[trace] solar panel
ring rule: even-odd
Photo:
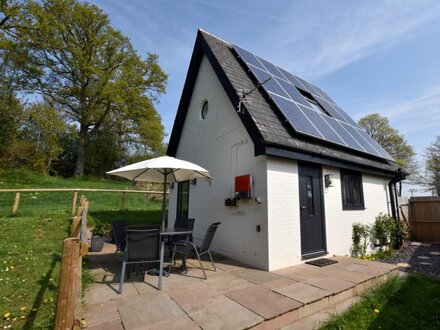
[[[293,85],[282,79],[280,79],[274,78],[292,100],[300,104],[310,107],[307,100],[304,97]]]
[[[304,134],[322,139],[323,137],[317,129],[301,110],[297,104],[278,95],[270,93],[270,96],[281,111],[290,124],[296,131]]]
[[[235,50],[240,54],[240,56],[245,63],[247,64],[251,64],[254,66],[264,70],[265,69],[264,67],[258,60],[254,54],[246,50],[234,45]]]
[[[337,132],[340,137],[344,140],[348,147],[364,152],[365,152],[365,149],[349,134],[347,130],[343,127],[341,122],[331,117],[326,116],[325,119],[330,126]]]
[[[375,141],[346,113],[320,88],[304,80],[240,47],[233,45],[234,49],[249,70],[262,86],[263,89],[272,100],[292,128],[297,132],[378,157],[393,160],[391,156]]]
[[[347,144],[342,139],[325,120],[321,114],[316,111],[307,109],[308,108],[301,107],[301,109],[306,116],[311,119],[312,122],[322,134],[326,140],[345,146],[347,146]]]
[[[249,65],[249,67],[251,71],[259,81],[261,83],[265,82],[266,81],[265,86],[268,90],[272,92],[282,96],[286,98],[289,98],[289,96],[284,90],[277,82],[275,78],[273,78],[271,74],[270,74],[266,71],[261,70],[258,68],[251,65]]]

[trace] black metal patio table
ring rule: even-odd
[[[189,230],[184,228],[167,228],[160,231],[161,239],[160,256],[159,277],[159,284],[158,286],[160,291],[162,288],[162,282],[163,268],[164,258],[165,242],[165,238],[177,235],[191,235],[193,232],[193,230]]]

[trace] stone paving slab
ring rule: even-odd
[[[190,313],[204,308],[206,304],[209,304],[212,300],[212,298],[221,295],[220,293],[213,289],[203,283],[196,285],[184,286],[168,292],[169,297],[179,305],[186,313],[190,314]]]
[[[139,295],[122,299],[117,301],[117,306],[125,329],[137,329],[147,325],[151,326],[159,322],[170,321],[178,317],[185,316],[185,314],[179,306],[169,297],[164,293],[152,296],[148,295]]]
[[[299,282],[285,277],[282,277],[282,278],[262,284],[263,287],[273,290],[280,287],[285,287]]]
[[[264,319],[256,314],[232,300],[222,295],[219,295],[205,303],[204,306],[197,311],[188,313],[188,314],[201,328],[206,330],[229,329],[246,329],[262,322]]]
[[[281,276],[277,274],[270,272],[259,270],[247,268],[246,268],[235,271],[232,271],[231,273],[246,280],[256,284],[261,284],[279,279],[281,278]]]
[[[83,316],[87,321],[87,327],[91,327],[103,324],[104,323],[108,323],[117,320],[121,324],[120,317],[116,304],[114,301],[112,301],[90,305],[83,311]]]
[[[374,268],[367,265],[355,263],[351,264],[349,264],[341,266],[343,269],[354,272],[368,275],[373,276],[373,277],[382,275],[388,272],[387,271],[387,270],[380,269],[378,268]]]
[[[241,289],[249,287],[253,287],[256,285],[242,278],[226,272],[219,272],[208,277],[208,279],[204,281],[207,285],[214,289],[223,294],[233,290]]]
[[[298,308],[303,305],[302,303],[285,297],[272,291],[259,286],[258,286],[231,291],[226,294],[226,296],[255,313],[266,319],[270,319]]]
[[[91,326],[87,326],[87,329],[92,330],[124,330],[124,328],[121,322],[121,319],[119,318],[116,320],[110,321],[98,324],[98,325]]]
[[[366,274],[355,272],[347,270],[338,266],[339,267],[325,267],[326,269],[321,273],[324,274],[330,277],[335,278],[356,284],[361,283],[371,278],[372,277]]]
[[[299,282],[288,286],[275,288],[274,291],[300,302],[304,304],[307,304],[331,295],[332,293],[326,290],[319,288]]]
[[[331,292],[334,294],[347,290],[354,287],[355,285],[353,283],[327,276],[328,277],[320,276],[311,276],[311,277],[305,280],[304,283],[309,284],[314,286]]]
[[[134,283],[126,282],[125,281],[122,294],[118,294],[119,284],[117,283],[110,283],[106,284],[102,283],[96,283],[90,286],[89,290],[85,293],[84,298],[84,303],[89,304],[104,303],[113,300],[117,300],[129,297],[138,295],[139,293],[133,284]]]
[[[186,315],[182,316],[176,317],[170,320],[161,321],[151,324],[147,324],[140,327],[136,328],[136,330],[157,330],[161,329],[168,330],[200,330],[201,328],[192,320]],[[107,330],[106,328],[102,330]]]

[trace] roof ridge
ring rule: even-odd
[[[223,39],[222,39],[211,33],[201,28],[197,28],[199,29],[197,30],[203,34],[206,34],[226,44],[231,45],[232,45],[232,43]]]

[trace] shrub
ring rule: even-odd
[[[403,222],[397,221],[390,215],[380,213],[375,219],[375,220],[371,227],[360,223],[354,223],[352,226],[352,238],[353,242],[352,247],[352,257],[365,257],[368,244],[368,242],[373,241],[378,246],[389,245],[391,249],[399,249],[408,238],[408,228]]]
[[[382,213],[380,213],[375,219],[371,232],[372,238],[375,243],[379,245],[385,245],[390,243],[392,234],[395,232],[396,221],[391,215],[387,215]]]
[[[98,222],[93,229],[93,235],[96,236],[102,236],[102,237],[106,236],[109,232],[111,228],[111,225],[108,223],[102,222]]]
[[[352,232],[352,238],[353,242],[352,249],[352,256],[357,257],[364,257],[366,254],[367,245],[369,240],[370,232],[371,231],[370,226],[359,223],[354,223],[352,226],[353,231]]]

